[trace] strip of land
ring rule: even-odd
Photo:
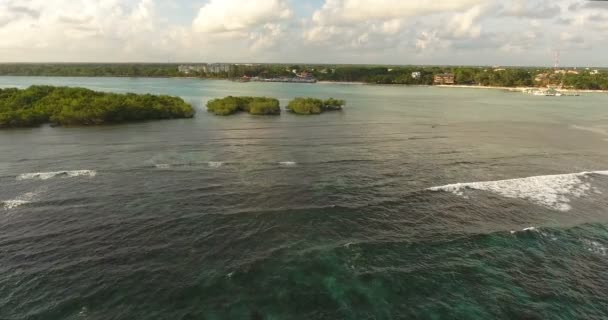
[[[436,85],[437,87],[446,88],[458,88],[481,89],[506,90],[510,91],[521,92],[541,89],[538,87],[515,87],[493,86],[466,85]],[[566,88],[562,88],[558,91],[566,92],[579,93],[608,93],[608,90],[592,90],[580,89]]]
[[[316,82],[409,85],[442,85],[475,86],[487,88],[561,88],[561,90],[591,90],[588,92],[602,92],[608,90],[608,69],[592,67],[549,68],[545,67],[500,67],[478,66],[402,66],[294,64],[258,64],[218,63],[214,64],[200,63],[178,64],[106,64],[102,63],[78,64],[44,64],[6,63],[0,65],[0,76],[39,76],[102,77],[174,77],[216,79],[229,79],[241,82],[258,81],[275,81],[307,84]]]

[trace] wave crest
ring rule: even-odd
[[[12,200],[0,201],[0,203],[3,207],[5,210],[9,210],[14,209],[20,206],[31,203],[36,194],[32,192],[28,192]]]
[[[571,197],[578,198],[583,197],[592,189],[590,184],[586,177],[593,174],[608,175],[608,171],[595,171],[591,172],[585,172],[568,174],[537,176],[515,179],[493,181],[452,184],[430,188],[426,190],[438,192],[438,191],[449,192],[459,196],[464,196],[465,190],[477,190],[495,193],[508,198],[516,198],[528,200],[551,209],[562,211],[568,211],[572,209],[569,203]]]
[[[10,210],[18,207],[22,205],[30,203],[30,201],[22,200],[8,200],[6,201],[0,202],[3,206],[5,210]]]
[[[223,166],[224,163],[223,162],[215,161],[211,161],[207,163],[210,168],[218,168],[222,166]]]
[[[60,176],[67,177],[78,177],[82,176],[95,177],[97,173],[95,170],[74,170],[70,171],[45,172],[27,173],[17,176],[17,180],[31,180],[33,179],[46,180]]]

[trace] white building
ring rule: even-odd
[[[421,77],[421,72],[412,72],[411,75],[412,78],[415,79],[420,79]]]
[[[230,64],[221,64],[208,64],[186,65],[181,65],[178,67],[178,71],[186,75],[196,73],[215,73],[213,74],[221,73],[225,73],[230,71],[233,66]]]

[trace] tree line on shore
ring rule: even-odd
[[[181,98],[164,95],[138,94],[122,94],[99,92],[83,88],[43,86],[32,86],[26,89],[18,89],[14,88],[0,89],[0,128],[13,127],[30,127],[48,123],[56,125],[96,125],[137,121],[182,118],[190,118],[194,116],[195,110]]]
[[[247,112],[254,115],[277,115],[281,113],[280,103],[278,99],[265,97],[253,97],[247,96],[237,97],[230,96],[223,98],[210,100],[207,104],[207,110],[212,113],[223,116],[234,114],[240,112]],[[325,100],[313,98],[296,98],[288,103],[286,109],[292,113],[305,115],[318,114],[328,111],[332,111],[341,110],[346,103],[345,101],[331,98]]]
[[[506,87],[529,86],[563,85],[568,88],[583,89],[608,90],[608,71],[594,72],[590,70],[579,69],[570,73],[555,73],[553,69],[546,68],[524,67],[493,68],[489,67],[447,66],[382,66],[360,65],[306,65],[260,64],[252,65],[232,64],[227,72],[206,73],[201,71],[194,71],[187,74],[179,72],[178,64],[0,64],[0,75],[11,76],[81,76],[102,77],[106,76],[127,77],[194,77],[228,79],[247,77],[292,77],[299,73],[306,72],[320,81],[359,82],[379,84],[433,85],[435,75],[443,73],[454,73],[456,84],[467,85],[498,86]]]

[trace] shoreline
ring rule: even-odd
[[[349,85],[368,85],[391,86],[416,87],[428,87],[449,88],[482,89],[504,90],[514,92],[522,92],[528,90],[545,90],[549,88],[537,87],[514,87],[492,86],[470,85],[419,85],[397,84],[383,84],[351,81],[334,81],[322,80],[312,84],[326,84]],[[51,76],[45,75],[0,75],[0,77],[21,77],[60,78],[134,78],[145,79],[149,78],[154,79],[165,79],[216,80],[233,81],[228,78],[209,78],[186,76],[67,76],[55,75]],[[557,91],[566,92],[591,93],[608,93],[608,90],[575,89],[560,89]]]
[[[340,81],[329,81],[323,80],[325,81],[318,81],[315,83],[320,84],[331,84],[350,85],[367,85],[371,83],[360,82],[356,82]]]
[[[491,86],[469,85],[433,85],[434,87],[445,88],[458,88],[481,89],[488,89],[501,90],[505,90],[513,92],[522,92],[528,90],[545,90],[549,88],[537,87],[511,87]],[[561,92],[567,92],[590,93],[608,93],[608,90],[601,90],[579,89],[555,89]]]

